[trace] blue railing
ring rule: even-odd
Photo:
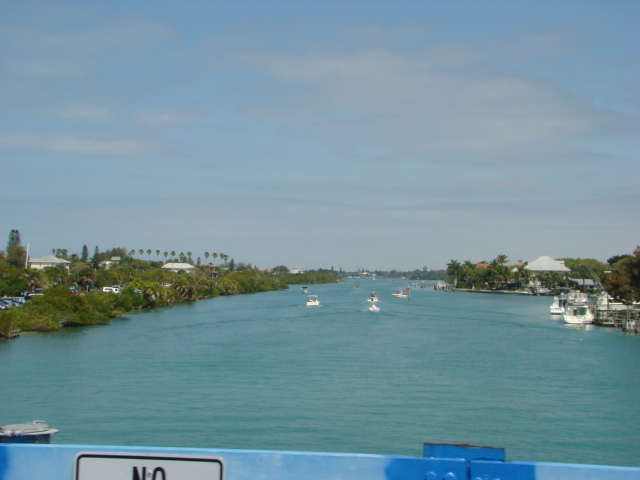
[[[0,444],[0,480],[122,480],[257,480],[326,480],[330,479],[353,480],[550,480],[591,480],[596,479],[619,480],[640,480],[640,468],[530,462],[506,462],[504,449],[458,445],[425,444],[423,458],[377,455],[238,450],[42,444],[8,444]]]

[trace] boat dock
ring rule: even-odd
[[[0,332],[0,337],[6,338],[10,339],[19,337],[20,335],[21,330],[20,329],[16,329],[14,330],[10,330],[6,332]]]
[[[601,327],[620,328],[625,332],[638,334],[640,331],[640,311],[636,309],[630,309],[626,310],[612,310],[610,311],[596,310],[594,324]]]

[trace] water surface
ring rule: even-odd
[[[18,340],[0,340],[0,380],[3,386],[0,425],[42,419],[59,430],[54,443],[234,448],[420,455],[423,442],[466,443],[507,448],[508,459],[640,466],[640,337],[602,328],[568,327],[548,316],[550,297],[449,293],[414,287],[410,300],[393,298],[390,293],[407,285],[406,281],[363,281],[310,287],[309,293],[320,295],[321,307],[304,307],[306,296],[295,286],[286,291],[214,299],[128,315],[103,326],[66,328],[58,332],[23,334]],[[374,289],[380,297],[382,312],[368,312],[367,296]]]

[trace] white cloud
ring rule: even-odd
[[[54,154],[58,153],[78,155],[99,155],[120,156],[161,154],[176,150],[176,146],[166,142],[161,143],[153,139],[126,137],[102,138],[70,134],[63,134],[59,135],[49,134],[19,133],[0,133],[0,150],[11,151],[17,150],[25,152],[46,153]]]
[[[512,44],[501,51],[478,45],[456,43],[403,51],[387,48],[363,49],[341,52],[312,52],[269,54],[246,53],[238,55],[249,67],[268,72],[273,82],[252,112],[266,121],[275,121],[309,134],[320,135],[351,150],[362,144],[394,151],[398,156],[428,159],[446,157],[450,160],[504,162],[516,156],[526,162],[545,162],[562,157],[573,142],[591,137],[605,126],[624,123],[621,115],[596,109],[588,99],[579,97],[553,79],[526,74],[518,65],[509,68],[506,61],[497,69],[501,55],[511,60],[515,57]],[[536,38],[531,41],[531,49],[552,48],[555,38],[548,38],[543,42]],[[277,104],[269,99],[277,97]]]
[[[148,125],[161,127],[174,126],[186,123],[192,120],[202,117],[208,113],[202,110],[179,108],[170,108],[172,109],[156,110],[148,110],[137,113],[133,118],[135,122]]]

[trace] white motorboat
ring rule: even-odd
[[[317,295],[309,295],[306,304],[306,306],[319,306],[320,304],[319,299]]]
[[[367,301],[372,302],[378,302],[379,300],[377,294],[374,292],[372,292],[367,300]]]
[[[380,311],[380,307],[376,304],[374,303],[368,307],[369,311],[375,312],[379,312]]]
[[[569,304],[565,307],[565,311],[562,315],[563,323],[572,324],[592,324],[594,321],[594,315],[590,308],[588,304]]]
[[[550,307],[550,315],[562,315],[565,311],[566,304],[568,303],[569,297],[569,293],[564,293],[555,296],[553,302]]]
[[[407,298],[408,296],[406,293],[401,290],[398,290],[394,293],[392,293],[392,296],[398,298]]]
[[[307,293],[308,292],[308,288],[307,286],[303,286],[302,288],[301,286],[301,290],[303,293]]]
[[[636,303],[632,306],[625,305],[625,304],[616,300],[605,291],[604,291],[596,298],[596,308],[599,312],[616,311],[625,310],[631,308],[637,307],[639,305]]]

